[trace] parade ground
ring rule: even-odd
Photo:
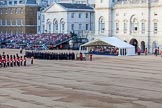
[[[35,60],[33,65],[30,64],[30,59],[27,60],[27,66],[0,68],[0,108],[162,108],[162,58],[159,56],[150,55],[146,56],[142,55],[138,56],[99,56],[93,55],[93,61],[61,60]],[[3,51],[7,54],[14,54],[19,53],[19,50],[10,50],[0,49],[0,55]]]

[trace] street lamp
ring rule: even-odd
[[[148,52],[149,54],[151,49],[150,48],[150,37],[151,39],[150,35],[150,31],[151,27],[150,28],[151,24],[150,26],[151,22],[150,23],[151,19],[151,2],[152,1],[148,0]]]

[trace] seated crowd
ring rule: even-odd
[[[90,52],[90,53],[94,54],[98,54],[101,55],[99,54],[104,55],[118,55],[118,51],[119,53],[118,48],[112,47],[95,47],[91,49]]]
[[[58,34],[52,33],[54,34],[28,34],[30,35],[22,34],[16,35],[4,34],[0,34],[0,38],[1,36],[0,41],[1,43],[5,43],[5,46],[2,47],[9,48],[15,48],[13,49],[17,48],[16,49],[23,47],[21,46],[26,46],[27,49],[33,49],[31,48],[35,45],[55,45],[61,42],[71,38],[71,34]]]

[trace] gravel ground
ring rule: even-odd
[[[93,56],[93,61],[74,61],[42,60],[35,60],[33,65],[30,64],[30,59],[28,59],[27,66],[15,67],[0,68],[0,108],[162,108],[162,59],[160,56],[156,57],[152,55],[145,56],[141,55],[142,56],[129,56],[121,57],[105,56]],[[14,54],[19,53],[19,50],[0,49],[0,54],[4,51],[8,54]],[[54,52],[60,52],[59,50]]]

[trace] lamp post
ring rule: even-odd
[[[150,32],[151,28],[150,25],[151,27],[151,21],[150,23],[151,19],[151,0],[148,0],[148,52],[149,54],[151,49],[150,48],[150,37],[151,39],[150,35],[152,34],[150,34],[151,30]]]

